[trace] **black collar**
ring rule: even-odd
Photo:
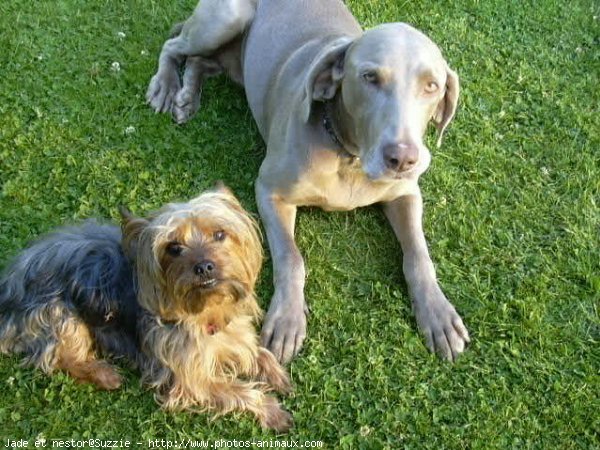
[[[339,153],[340,157],[344,158],[348,158],[351,163],[353,163],[360,160],[358,156],[350,152],[342,142],[338,135],[335,131],[333,124],[331,111],[332,109],[332,102],[326,101],[323,108],[323,118],[322,123],[325,130],[330,138],[339,148]]]
[[[335,131],[332,121],[330,112],[331,108],[331,102],[325,102],[323,110],[323,118],[322,123],[325,130],[333,142],[338,146],[343,149],[345,148]]]

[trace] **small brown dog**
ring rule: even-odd
[[[79,227],[65,228],[39,241],[19,255],[0,280],[0,352],[25,353],[25,362],[48,372],[63,370],[79,380],[92,382],[106,390],[120,387],[121,379],[114,366],[99,358],[126,358],[142,371],[143,381],[157,390],[157,400],[166,408],[212,410],[219,415],[234,410],[248,410],[256,416],[263,427],[285,432],[292,424],[291,416],[268,391],[289,392],[290,386],[287,374],[270,352],[259,346],[255,324],[261,313],[254,294],[254,287],[262,262],[262,250],[256,222],[248,215],[228,189],[222,186],[185,203],[168,205],[147,218],[138,218],[123,210],[122,236],[118,227],[88,222]]]

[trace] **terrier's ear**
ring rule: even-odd
[[[133,215],[129,209],[123,205],[122,205],[117,209],[119,209],[119,213],[121,216],[121,221],[124,222],[128,220],[133,217]]]
[[[137,243],[142,232],[148,225],[149,221],[143,218],[134,216],[126,207],[122,206],[118,209],[121,215],[122,245],[122,247],[126,255],[130,258],[135,258]]]
[[[215,192],[220,193],[231,195],[233,196],[234,195],[231,189],[227,186],[225,184],[222,180],[218,180],[215,184],[215,185],[213,189]]]

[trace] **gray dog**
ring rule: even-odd
[[[341,0],[202,0],[191,17],[175,30],[174,37],[166,41],[160,55],[158,71],[151,81],[146,97],[156,112],[170,112],[178,123],[186,122],[199,108],[202,83],[205,78],[225,71],[231,78],[244,85],[250,108],[268,148],[256,184],[256,198],[272,254],[275,290],[262,331],[262,342],[282,361],[289,361],[300,349],[306,335],[305,271],[302,257],[293,239],[297,206],[318,206],[326,210],[346,210],[381,202],[402,248],[404,271],[418,324],[429,349],[452,361],[465,349],[470,337],[459,315],[440,289],[422,229],[422,201],[417,178],[427,169],[431,157],[422,140],[430,120],[438,128],[438,144],[456,109],[460,83],[435,44],[416,29],[401,23],[385,24],[364,32]],[[183,81],[177,74],[185,62]]]

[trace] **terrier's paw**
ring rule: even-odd
[[[274,376],[268,381],[275,391],[279,393],[285,395],[290,395],[293,391],[293,387],[291,383],[287,374],[283,371]]]
[[[270,397],[266,397],[265,402],[265,415],[261,423],[262,427],[265,428],[271,429],[279,433],[287,432],[293,425],[293,418],[291,414],[283,409],[276,399]]]
[[[259,372],[259,379],[267,383],[274,390],[282,394],[290,394],[293,389],[288,375],[283,367],[279,363],[270,351],[261,347],[259,350],[258,360]]]
[[[102,389],[109,390],[114,390],[119,388],[122,384],[123,378],[116,370],[113,366],[103,361],[97,361],[91,365],[90,369],[94,383]]]

